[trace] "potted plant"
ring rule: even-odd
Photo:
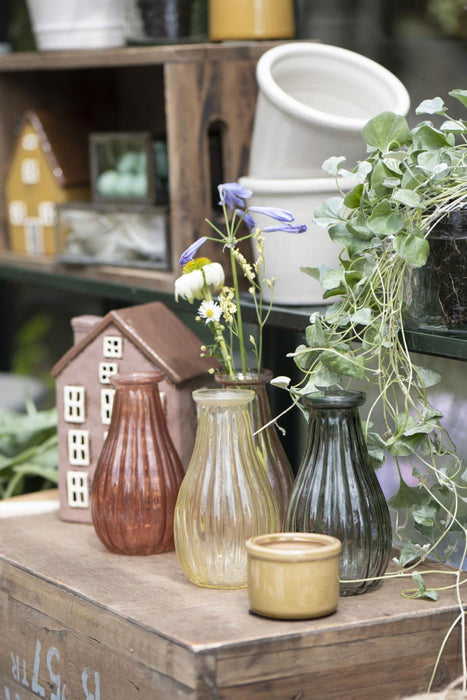
[[[295,403],[311,392],[328,392],[332,386],[345,389],[355,380],[376,384],[377,398],[371,406],[364,428],[368,450],[375,467],[381,466],[386,452],[394,457],[400,483],[398,491],[388,502],[395,509],[404,509],[406,517],[397,518],[394,535],[401,547],[399,576],[413,576],[415,588],[408,594],[417,597],[437,597],[416,570],[417,565],[429,556],[445,559],[457,549],[462,563],[467,551],[467,522],[459,507],[465,497],[465,470],[446,431],[440,423],[441,412],[429,402],[427,390],[441,379],[439,373],[416,365],[408,350],[404,333],[404,309],[411,271],[425,267],[430,254],[430,233],[464,212],[467,205],[467,121],[449,117],[443,100],[438,97],[421,103],[416,113],[441,116],[441,123],[435,126],[429,117],[410,129],[405,118],[390,112],[383,113],[368,121],[362,132],[368,155],[350,173],[343,168],[344,157],[330,157],[322,167],[336,178],[353,177],[358,183],[344,196],[330,198],[315,211],[315,221],[327,229],[332,240],[343,248],[338,269],[306,267],[300,269],[320,281],[326,298],[336,297],[336,302],[322,314],[313,314],[306,330],[306,342],[290,353],[303,374],[302,380],[291,388],[287,377],[278,377],[273,383],[288,388]],[[378,403],[382,408],[385,428],[379,433],[372,431],[372,419]],[[409,461],[418,486],[407,485],[400,464],[401,458]],[[450,94],[467,108],[467,90],[453,90]],[[460,605],[458,621],[463,623],[464,613]],[[461,255],[466,255],[464,239]]]

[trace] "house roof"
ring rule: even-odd
[[[218,364],[211,359],[200,357],[200,341],[162,302],[154,302],[146,304],[111,311],[92,327],[88,334],[68,350],[52,369],[51,374],[55,377],[102,332],[111,324],[115,324],[122,334],[133,342],[148,359],[156,364],[174,384],[179,384],[206,373],[209,368]]]
[[[82,115],[62,112],[53,112],[45,110],[27,110],[24,115],[21,130],[27,122],[31,124],[38,135],[41,146],[55,178],[60,186],[67,187],[86,186],[89,182],[89,150],[88,145],[89,129]]]

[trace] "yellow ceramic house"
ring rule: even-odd
[[[56,251],[55,232],[56,204],[76,200],[85,200],[89,198],[88,135],[82,120],[67,115],[41,111],[29,111],[25,113],[9,167],[6,184],[7,216],[10,235],[10,246],[12,251],[35,256],[54,256]]]

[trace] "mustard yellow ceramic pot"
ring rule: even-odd
[[[274,533],[254,537],[248,540],[246,544],[248,559],[248,589],[250,609],[256,613],[270,618],[291,619],[303,619],[320,617],[333,613],[337,608],[339,596],[339,557],[341,550],[341,541],[331,536],[314,533]]]
[[[294,23],[293,0],[209,0],[209,36],[211,41],[233,40],[240,39],[270,39],[293,38],[295,30]]]

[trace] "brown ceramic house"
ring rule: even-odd
[[[55,207],[59,203],[89,198],[89,177],[87,131],[81,119],[75,115],[54,113],[43,110],[25,112],[8,171],[6,182],[7,213],[11,251],[25,254],[53,256],[56,252]]]
[[[167,378],[159,385],[170,433],[185,469],[191,456],[196,428],[196,409],[190,393],[195,389],[213,382],[207,372],[213,361],[200,358],[200,341],[163,303],[155,302],[109,312],[105,317],[81,316],[72,320],[76,343],[51,370],[56,382],[59,446],[59,477],[60,515],[65,520],[91,522],[90,509],[90,489],[95,468],[110,422],[114,390],[109,378],[112,374],[161,370]]]

